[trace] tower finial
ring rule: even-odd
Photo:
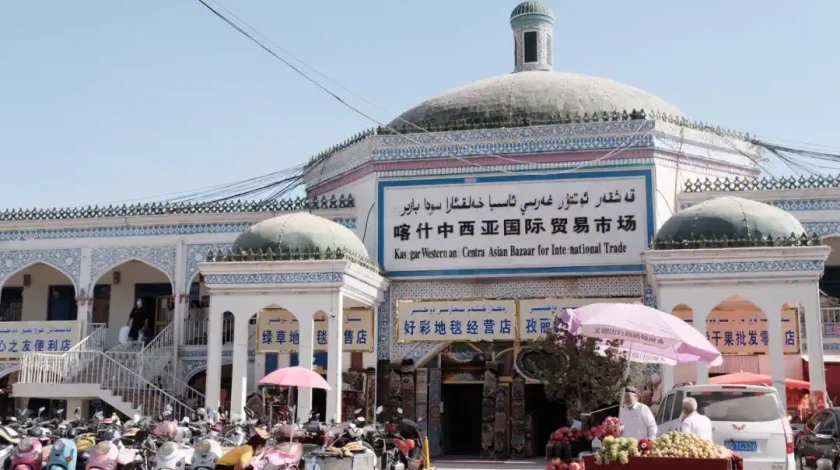
[[[550,8],[537,0],[526,0],[519,4],[511,13],[510,22],[514,34],[515,52],[515,72],[528,71],[553,71],[553,51],[552,36],[555,17]]]

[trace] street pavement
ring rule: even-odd
[[[541,460],[519,461],[495,462],[474,462],[442,461],[436,461],[432,458],[432,467],[438,470],[528,470],[545,469],[545,462]]]

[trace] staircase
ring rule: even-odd
[[[150,374],[165,377],[174,383],[178,382],[173,375],[159,369],[165,361],[160,356],[143,354],[147,348],[130,343],[105,352],[101,351],[106,332],[103,326],[96,329],[75,347],[63,354],[38,353],[22,355],[19,379],[14,386],[15,396],[23,396],[60,399],[73,398],[100,398],[127,416],[137,414],[149,416],[159,415],[167,405],[171,405],[173,414],[178,417],[192,415],[194,409],[176,397],[173,389],[167,390],[154,384],[146,378]],[[160,342],[151,341],[149,352],[161,352],[165,343],[165,338]],[[174,364],[174,349],[170,349],[169,364]]]

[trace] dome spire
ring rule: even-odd
[[[553,52],[552,35],[555,18],[554,14],[550,8],[538,0],[525,0],[514,8],[510,17],[510,22],[514,37],[515,65],[514,73],[524,71],[551,71],[553,67]]]

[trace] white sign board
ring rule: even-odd
[[[502,341],[515,339],[516,331],[516,300],[457,300],[455,301],[401,301],[397,303],[398,342],[423,341],[437,342],[442,341]]]
[[[379,260],[391,277],[488,274],[642,272],[641,254],[647,247],[652,231],[652,203],[649,199],[651,184],[649,170],[623,172],[474,178],[471,184],[464,179],[395,181],[382,182],[379,187],[380,221]]]
[[[641,298],[546,298],[542,299],[523,299],[519,301],[519,340],[535,340],[545,335],[554,325],[556,316],[560,316],[565,309],[572,309],[596,303],[641,303]]]
[[[0,325],[0,358],[17,358],[23,353],[56,353],[68,351],[80,341],[81,321],[45,321],[43,322],[11,322]]]

